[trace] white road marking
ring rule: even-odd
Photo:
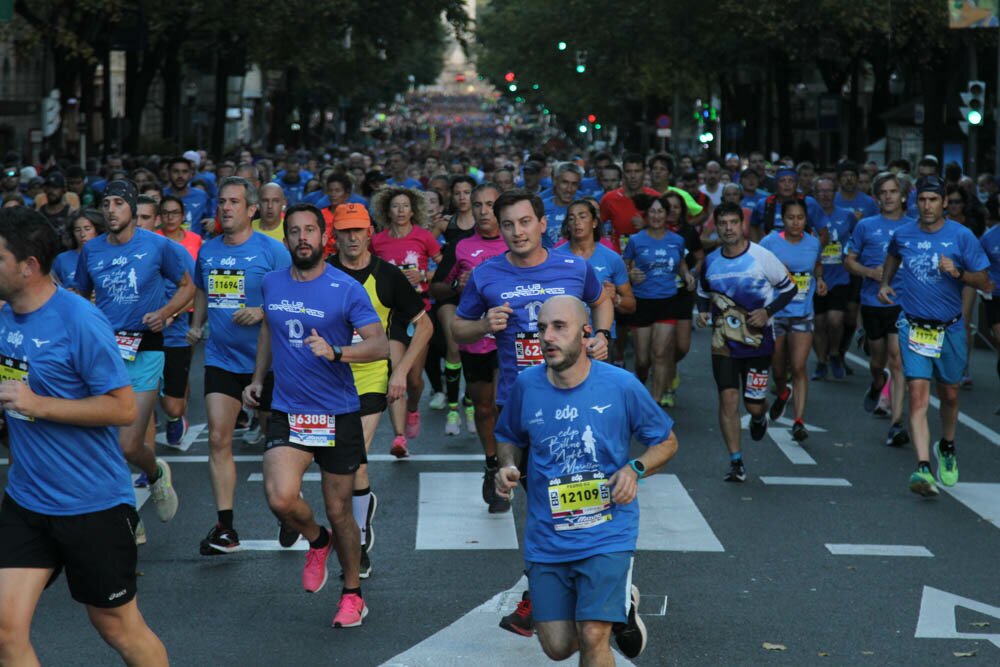
[[[792,439],[790,429],[792,422],[784,418],[769,423],[767,434],[791,463],[798,465],[816,465],[816,462],[806,450]],[[749,429],[750,415],[743,415],[741,419],[741,427],[744,431]],[[811,432],[818,433],[826,430],[806,423],[806,428]],[[788,424],[788,428],[774,426],[776,424]]]
[[[996,619],[1000,622],[1000,608],[928,586],[924,586],[915,634],[914,638],[967,639],[989,641],[1000,649],[1000,633],[984,633],[962,632],[957,631],[956,608],[962,607]]]
[[[179,451],[187,451],[191,446],[200,436],[202,432],[208,427],[206,423],[189,425],[187,432],[178,446],[169,445],[166,440],[166,436],[165,432],[158,432],[156,436],[156,444],[157,444]]]
[[[852,486],[850,482],[843,478],[807,477],[781,476],[760,476],[762,482],[768,485],[790,485],[813,486],[848,487]]]
[[[640,521],[637,549],[649,551],[723,552],[726,551],[706,520],[675,474],[661,474],[644,481],[639,489]]]
[[[381,667],[466,667],[470,665],[492,665],[501,664],[528,667],[547,667],[553,663],[543,652],[537,639],[517,637],[497,627],[500,617],[512,611],[523,591],[527,589],[527,580],[523,576],[513,587],[500,593],[421,642],[384,663]],[[634,664],[615,652],[616,665],[634,667]],[[566,664],[575,664],[575,657]]]
[[[420,473],[417,523],[415,548],[419,550],[475,550],[519,549],[518,539],[512,511],[490,515],[481,497],[482,473]]]
[[[906,557],[933,557],[932,553],[923,546],[915,545],[891,545],[869,544],[828,544],[824,545],[832,555],[859,556],[883,556]]]
[[[387,455],[368,455],[369,463],[382,463],[387,462],[408,461],[416,463],[445,462],[467,462],[472,461],[483,462],[483,455],[459,455],[455,454],[437,455],[412,455],[406,459],[400,460],[393,456]],[[165,455],[161,457],[169,463],[208,463],[208,455]],[[233,459],[237,462],[259,462],[263,460],[263,455],[234,455]],[[6,463],[7,459],[0,459],[0,463]]]
[[[1000,483],[977,483],[961,482],[952,488],[941,485],[939,487],[980,516],[986,521],[992,523],[995,527],[1000,528]]]
[[[300,539],[296,544],[288,548],[282,547],[277,540],[240,540],[241,550],[254,551],[307,551],[309,544],[305,539]]]
[[[136,488],[134,485],[135,480],[139,478],[140,474],[138,473],[132,473],[131,476],[136,503],[135,507],[137,512],[141,509],[144,504],[150,497],[150,492],[148,487]]]
[[[959,422],[980,435],[989,443],[1000,446],[1000,434],[977,420],[960,411],[957,418]],[[863,369],[868,369],[868,361],[850,352],[846,354],[846,358],[858,365]],[[930,405],[937,409],[940,409],[940,402],[938,398],[933,395],[929,397]]]

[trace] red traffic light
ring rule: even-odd
[[[516,77],[514,71],[510,71],[505,74],[505,80],[509,83],[514,81]]]
[[[590,113],[587,117],[588,122],[593,123],[597,120],[597,119],[596,115]]]

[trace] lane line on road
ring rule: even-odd
[[[420,550],[484,550],[507,549],[517,550],[519,546],[513,513],[489,514],[481,496],[482,473],[423,473],[419,474],[419,498],[415,549]]]
[[[953,487],[938,486],[943,490],[963,504],[995,527],[1000,528],[1000,483],[977,483],[961,482]]]
[[[960,411],[959,410],[958,417],[959,422],[980,435],[993,445],[1000,446],[1000,434],[979,421]],[[852,353],[848,352],[845,357],[863,369],[868,369],[868,361]],[[932,395],[929,398],[930,405],[936,409],[940,409],[940,402],[938,398]]]
[[[645,480],[638,494],[640,510],[640,522],[637,549],[650,551],[721,552],[726,551],[705,518],[675,474],[660,474]]]
[[[240,540],[241,550],[254,551],[307,551],[309,544],[305,539],[301,539],[294,545],[288,548],[282,547],[277,540]]]
[[[837,487],[848,487],[852,486],[848,480],[843,478],[809,477],[779,476],[761,476],[760,478],[763,483],[770,485],[822,486]]]
[[[165,432],[158,432],[156,436],[156,444],[161,445],[179,451],[188,451],[193,443],[199,438],[203,431],[208,427],[206,423],[189,425],[187,432],[179,445],[175,447],[167,443]]]
[[[868,544],[826,544],[825,546],[832,555],[861,556],[921,557],[933,557],[932,553],[925,547],[917,545],[890,545]]]
[[[792,422],[783,417],[769,424],[767,434],[792,464],[801,465],[816,465],[816,462],[808,452],[791,438],[790,430]],[[746,414],[741,417],[741,430],[749,430],[750,415]],[[813,432],[825,432],[825,430],[807,423],[806,428]],[[778,427],[777,424],[787,424],[788,427]]]

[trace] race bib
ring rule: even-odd
[[[22,382],[28,385],[28,362],[19,360],[4,355],[0,355],[0,381],[13,381]],[[35,421],[33,417],[29,417],[9,408],[6,412],[7,416],[25,421]]]
[[[911,322],[910,324],[908,340],[908,346],[910,350],[925,357],[934,358],[940,358],[941,356],[946,331],[944,327],[928,326],[919,326]]]
[[[515,351],[516,365],[519,370],[540,364],[544,361],[541,345],[537,332],[518,332],[515,337]]]
[[[207,299],[209,308],[239,309],[246,307],[245,271],[241,269],[212,269],[209,273],[208,280]]]
[[[336,442],[335,415],[323,414],[288,414],[289,426],[289,442],[295,444],[311,447],[334,447]]]
[[[769,381],[769,371],[759,372],[751,370],[747,372],[744,397],[749,400],[762,400],[766,398]]]
[[[812,281],[812,275],[807,273],[796,273],[791,275],[798,290],[793,300],[797,302],[806,300]]]
[[[824,247],[822,252],[821,261],[822,265],[834,265],[843,263],[843,248],[841,243],[837,242],[832,242]]]
[[[570,476],[551,479],[548,486],[548,494],[551,514],[556,531],[562,531],[584,529],[612,520],[610,490],[607,479],[602,472],[576,473]]]
[[[628,244],[631,235],[624,234],[619,236],[619,246],[621,251],[623,252]]]
[[[115,333],[116,342],[121,356],[125,361],[134,361],[141,343],[144,332],[140,331],[130,331],[122,330]]]

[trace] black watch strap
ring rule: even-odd
[[[334,358],[334,362],[340,362],[342,358],[342,354],[343,352],[341,346],[333,346]]]

